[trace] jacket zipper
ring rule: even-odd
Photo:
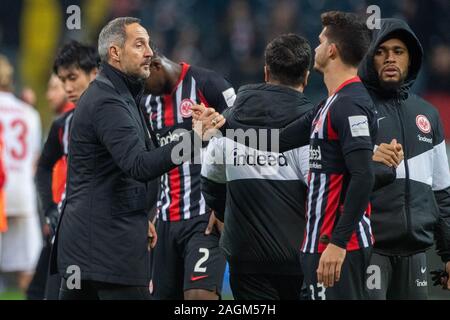
[[[398,97],[395,101],[397,113],[399,117],[401,127],[401,131],[403,143],[404,158],[405,174],[405,201],[406,223],[406,227],[407,235],[411,235],[411,224],[409,203],[410,193],[409,174],[408,159],[407,144],[404,124],[402,116],[402,110],[400,110],[401,106],[401,102]]]

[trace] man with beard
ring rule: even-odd
[[[423,52],[421,45],[413,32],[405,22],[397,19],[382,19],[381,29],[374,31],[371,47],[360,68],[359,75],[367,88],[376,106],[377,111],[378,133],[376,137],[376,144],[384,155],[395,155],[396,151],[394,144],[388,144],[395,138],[403,147],[405,158],[396,170],[397,176],[395,182],[380,189],[371,195],[372,211],[372,226],[375,239],[374,251],[367,273],[367,287],[370,299],[426,299],[428,295],[426,251],[436,239],[437,252],[445,264],[447,275],[440,278],[441,284],[450,289],[448,274],[450,269],[450,176],[442,125],[437,110],[431,105],[409,91],[421,67]]]
[[[153,54],[149,44],[150,40],[148,33],[141,25],[139,18],[121,17],[111,21],[99,32],[98,51],[102,63],[100,72],[81,97],[74,112],[70,133],[66,197],[63,202],[52,254],[51,271],[60,273],[63,278],[61,282],[60,300],[149,299],[149,250],[156,245],[156,233],[149,217],[150,206],[156,204],[157,178],[183,162],[191,159],[201,146],[200,139],[208,129],[219,128],[226,122],[212,107],[203,112],[193,130],[182,135],[180,140],[172,142],[160,148],[155,148],[153,133],[149,132],[138,104],[142,96],[144,80],[150,76],[150,65]]]

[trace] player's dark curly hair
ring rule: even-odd
[[[62,67],[66,68],[75,67],[79,68],[86,73],[90,73],[94,69],[99,67],[100,59],[96,48],[86,45],[85,45],[73,40],[61,47],[57,54],[54,62],[53,69],[54,73],[57,74],[59,68]]]
[[[306,74],[310,67],[312,54],[310,45],[306,39],[295,34],[285,34],[277,37],[268,44],[265,50],[265,63],[269,70],[271,77],[276,80],[285,85],[292,86],[297,86],[303,84],[305,80]]]
[[[350,66],[357,67],[369,48],[370,43],[371,33],[364,21],[362,16],[352,13],[336,11],[330,11],[322,14],[321,19],[323,27],[326,27],[325,35],[327,38],[329,43],[334,43],[338,49],[340,57],[344,63]]]

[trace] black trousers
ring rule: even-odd
[[[305,275],[305,284],[311,300],[363,300],[368,299],[365,286],[365,274],[370,260],[371,248],[366,248],[358,250],[347,252],[344,262],[341,269],[341,278],[333,287],[325,288],[322,283],[317,283],[317,270],[321,255],[317,253],[302,253],[301,257],[302,265],[302,269]]]
[[[44,243],[35,271],[33,278],[26,292],[26,296],[27,300],[43,300],[45,297],[46,286],[48,275],[49,264],[51,248],[51,244],[50,239],[46,238]]]
[[[94,281],[81,281],[80,289],[72,289],[68,288],[66,279],[63,278],[61,282],[61,286],[59,294],[59,300],[150,300],[151,298],[148,286],[142,287],[130,286],[106,283]]]
[[[300,300],[303,279],[303,275],[287,275],[265,274],[240,274],[230,273],[230,286],[235,300]]]
[[[36,268],[35,273],[26,293],[27,300],[58,300],[61,281],[61,278],[59,274],[49,275],[49,264],[51,251],[52,247],[51,238],[49,237],[45,240],[45,244],[41,252]]]
[[[428,300],[427,264],[425,251],[409,256],[387,256],[376,253],[372,254],[369,267],[367,267],[366,284],[369,299],[374,300],[407,300],[411,299],[416,300]]]

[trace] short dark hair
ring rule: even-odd
[[[271,77],[276,80],[285,85],[292,86],[297,86],[304,83],[307,72],[311,65],[312,54],[310,45],[306,39],[300,36],[291,33],[278,36],[268,44],[265,50],[265,63],[269,70]]]
[[[335,44],[339,52],[341,58],[344,63],[353,67],[357,67],[365,55],[369,47],[371,34],[362,17],[357,15],[358,14],[336,11],[330,11],[322,14],[321,17],[322,25],[327,28],[325,34],[329,41]]]
[[[100,59],[96,49],[91,46],[85,45],[73,40],[61,47],[57,54],[54,62],[53,69],[54,73],[57,74],[60,67],[68,68],[71,67],[76,67],[82,69],[85,73],[89,73],[94,69],[99,67]]]

